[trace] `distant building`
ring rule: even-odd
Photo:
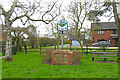
[[[78,41],[77,40],[77,36],[75,35],[71,35],[69,39],[70,43],[70,45],[78,45],[76,46],[80,45]],[[81,42],[83,46],[83,40],[85,39],[85,35],[83,35],[85,34],[81,35]]]
[[[118,35],[117,28],[115,24],[115,22],[101,22],[99,23],[92,23],[91,26],[91,41],[92,39],[93,43],[96,43],[100,41],[106,41],[110,42],[112,46],[117,46],[118,42]]]

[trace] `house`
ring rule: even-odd
[[[117,46],[118,42],[118,35],[117,28],[115,24],[115,22],[101,22],[99,23],[92,23],[91,26],[91,41],[92,39],[93,43],[96,43],[100,41],[106,41],[110,42],[112,46]]]

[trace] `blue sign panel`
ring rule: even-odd
[[[60,31],[67,31],[68,29],[68,24],[66,20],[60,20],[59,22],[58,20],[57,26],[57,30]]]

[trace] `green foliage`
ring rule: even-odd
[[[104,12],[103,11],[91,10],[88,15],[88,20],[96,22],[100,21],[99,17],[103,15]]]
[[[109,2],[105,2],[103,6],[102,5],[100,9],[99,7],[98,11],[97,9],[95,10],[90,10],[90,12],[88,14],[88,20],[96,22],[99,22],[100,21],[100,17],[103,16],[107,16],[111,17],[112,15],[111,16],[112,12],[112,9],[113,11],[112,4],[114,3]],[[105,14],[106,13],[108,14]]]
[[[43,64],[51,64],[52,60],[51,58],[51,54],[50,53],[48,54],[43,54],[43,56],[42,60]]]
[[[40,37],[39,42],[39,44],[42,46],[46,46],[44,47],[49,46],[57,45],[57,40],[52,38],[44,37]]]

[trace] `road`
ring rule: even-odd
[[[118,47],[105,47],[108,49],[118,49]],[[91,46],[87,48],[94,48],[98,49],[102,47],[94,47]],[[68,44],[66,44],[62,47],[69,47],[71,46]],[[71,47],[81,47],[79,45],[75,46],[77,45],[72,45]],[[86,46],[83,46],[83,48],[86,48]],[[60,46],[61,48],[61,45]]]

